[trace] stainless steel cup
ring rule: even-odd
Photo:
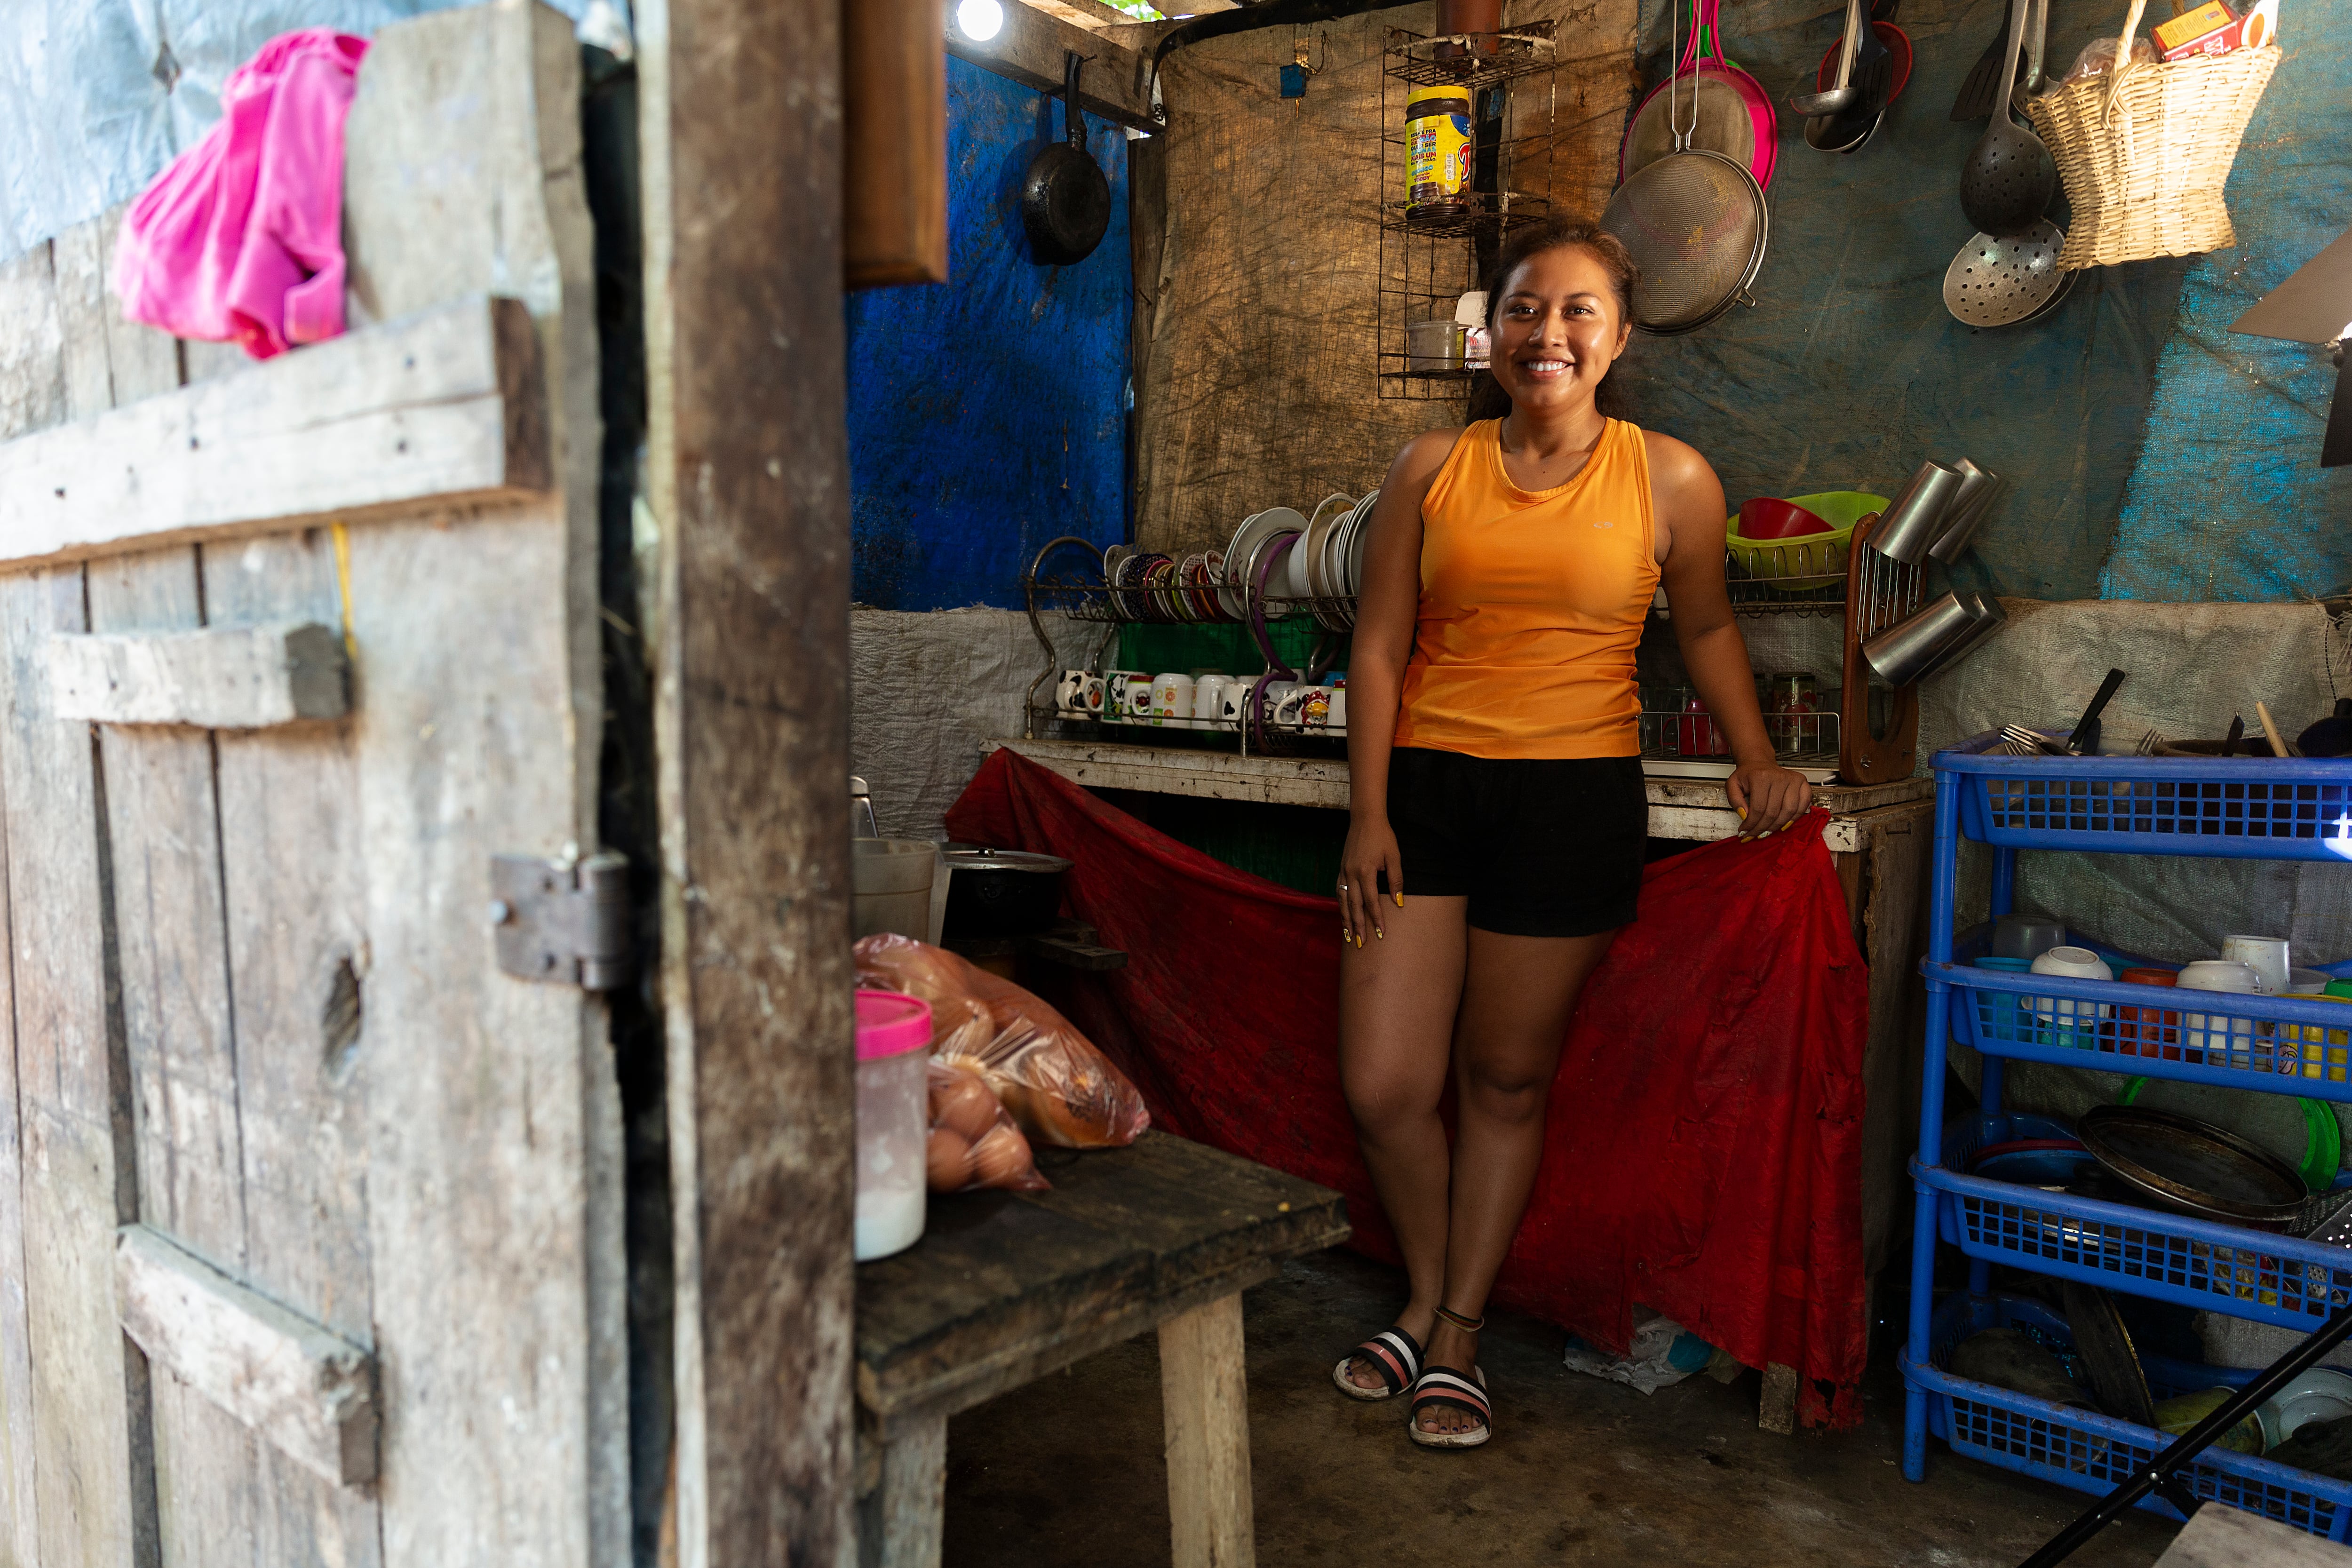
[[[2000,629],[2005,622],[2005,613],[1994,596],[1970,593],[1959,596],[1970,617],[1971,624],[1937,654],[1917,679],[1924,679],[1951,667]]]
[[[1868,544],[1891,559],[1909,565],[1922,563],[1937,536],[1937,526],[1963,482],[1960,472],[1930,460],[1924,461],[1902,491],[1887,508],[1877,529],[1870,536]]]
[[[1862,652],[1875,679],[1886,686],[1898,688],[1915,682],[1947,645],[1967,631],[1973,623],[1968,609],[1956,595],[1948,593],[1908,618],[1863,643]]]
[[[2011,487],[2004,477],[1988,470],[1977,470],[1964,459],[1958,467],[1963,470],[1963,488],[1946,514],[1941,535],[1929,551],[1933,559],[1948,563],[1958,559],[1968,547],[1981,525],[1997,512],[2006,501]]]

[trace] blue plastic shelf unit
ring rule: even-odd
[[[2103,1493],[2129,1478],[2175,1440],[2171,1434],[1953,1375],[1944,1369],[1958,1342],[1986,1327],[2018,1327],[2053,1345],[2072,1342],[2063,1319],[2032,1300],[1998,1295],[1955,1296],[1934,1313],[1930,1361],[1902,1360],[1906,1385],[1924,1391],[1929,1431],[1960,1453],[2080,1489]],[[2223,1502],[2339,1542],[2352,1527],[2352,1483],[2315,1476],[2218,1447],[2208,1450],[2187,1473],[2190,1491],[2201,1499]],[[2243,1379],[2247,1374],[2171,1363],[2147,1357],[2151,1390],[2159,1399]],[[2168,1518],[2181,1517],[2170,1505],[2151,1496],[2140,1506]]]
[[[2187,991],[1992,971],[1955,963],[1958,840],[1964,836],[1994,847],[1990,917],[2011,912],[2018,849],[2352,862],[2352,761],[2013,757],[1987,734],[1933,758],[1938,798],[1926,977],[1928,1001],[1919,1143],[1912,1166],[1916,1198],[1909,1331],[1902,1366],[1906,1390],[1904,1474],[1921,1480],[1930,1431],[1963,1454],[2101,1494],[2164,1446],[2163,1434],[1954,1377],[1941,1368],[1959,1336],[2017,1316],[1988,1289],[1993,1262],[2308,1331],[2352,1298],[2352,1248],[1969,1175],[1974,1135],[1945,1146],[1944,1093],[1948,1040],[1956,1037],[1982,1053],[1982,1109],[1997,1116],[2007,1060],[2034,1060],[2336,1101],[2352,1101],[2352,1006],[2298,998]],[[2197,1492],[2340,1541],[2352,1524],[2352,1487],[2234,1453],[2210,1453],[2192,1478]],[[1970,1258],[1969,1292],[1934,1308],[1934,1258],[1939,1237]]]

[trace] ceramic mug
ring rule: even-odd
[[[1068,669],[1064,671],[1056,690],[1056,711],[1066,717],[1097,718],[1101,715],[1104,684],[1103,678],[1082,669]]]
[[[1256,678],[1235,678],[1224,689],[1221,706],[1221,718],[1223,722],[1238,727],[1246,721]]]
[[[2288,992],[2291,965],[2287,938],[2241,934],[2225,936],[2221,945],[2221,959],[2236,961],[2249,965],[2258,976],[2258,989],[2262,994],[2277,994]]]
[[[2034,1014],[2048,1031],[2049,1044],[2072,1048],[2093,1048],[2097,1020],[2110,1016],[2110,1006],[2063,997],[2041,996],[2033,999]],[[2051,947],[2031,961],[2030,973],[2105,981],[2114,979],[2110,967],[2091,950],[2063,944]]]
[[[1156,725],[1176,728],[1192,728],[1194,706],[1195,682],[1190,676],[1180,672],[1163,672],[1151,679],[1151,722]]]
[[[1105,673],[1101,712],[1106,723],[1124,723],[1135,721],[1129,706],[1128,695],[1131,682],[1144,680],[1148,691],[1149,676],[1143,672],[1114,669]]]
[[[1347,726],[1347,690],[1344,682],[1332,687],[1328,706],[1327,727],[1331,732],[1343,733]]]
[[[1192,728],[1213,729],[1221,723],[1225,689],[1231,684],[1230,679],[1219,672],[1211,671],[1197,678],[1194,688]]]
[[[2253,1020],[2184,1011],[2180,1016],[2180,1041],[2183,1050],[2205,1053],[2201,1065],[2251,1068],[2255,1041]],[[2261,994],[2261,978],[2251,965],[2237,960],[2205,960],[2185,964],[2177,976],[2176,990],[2182,992],[2200,990],[2244,994]]]
[[[1151,721],[1153,683],[1148,674],[1134,672],[1127,677],[1120,697],[1120,706],[1129,723],[1147,724]],[[1106,703],[1109,703],[1110,696],[1107,689]]]
[[[1267,684],[1265,696],[1267,724],[1271,726],[1294,729],[1297,727],[1297,703],[1288,701],[1294,693],[1302,689],[1300,683],[1295,681],[1276,680]],[[1286,713],[1286,702],[1289,710]]]

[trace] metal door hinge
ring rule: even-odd
[[[626,879],[627,859],[617,852],[603,851],[585,857],[549,860],[518,854],[493,857],[488,915],[499,969],[527,980],[573,984],[591,991],[611,990],[627,984],[635,973]]]

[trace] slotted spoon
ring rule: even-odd
[[[1949,312],[1964,324],[1983,329],[2021,323],[2033,317],[2071,282],[2071,275],[2059,270],[2056,260],[2064,243],[2064,233],[2046,219],[2036,223],[2023,234],[2005,238],[1984,233],[1974,235],[1951,263],[1944,281],[1943,299]]]
[[[1969,222],[1982,233],[2001,238],[2021,235],[2040,222],[2056,191],[2057,180],[2054,160],[2041,138],[2017,123],[2011,112],[2011,94],[2018,79],[2019,54],[2027,42],[2029,0],[2011,0],[2009,49],[1990,124],[1964,165],[1959,181],[1959,203]]]

